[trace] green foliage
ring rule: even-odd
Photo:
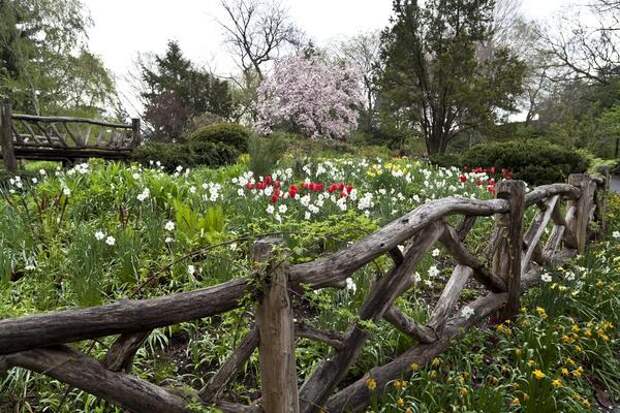
[[[264,176],[270,174],[274,169],[278,161],[282,156],[287,146],[287,134],[279,133],[274,133],[265,137],[260,137],[255,135],[249,138],[248,144],[249,162],[249,168],[257,176]]]
[[[190,124],[193,118],[208,113],[225,118],[230,117],[233,109],[232,97],[228,83],[219,79],[202,69],[196,68],[191,61],[184,57],[178,43],[174,41],[169,41],[165,55],[161,56],[155,56],[153,64],[141,63],[142,79],[146,85],[146,89],[141,95],[146,100],[144,118],[153,127],[153,138],[168,141],[181,138],[185,130]]]
[[[540,140],[530,140],[525,142],[511,141],[476,145],[462,155],[461,164],[472,168],[477,167],[495,167],[499,170],[506,168],[512,170],[514,179],[521,179],[532,185],[539,185],[560,182],[565,182],[569,174],[584,172],[588,169],[588,161],[580,154],[569,148],[559,146]]]
[[[152,165],[158,163],[167,171],[173,171],[179,166],[184,168],[200,166],[207,166],[216,167],[233,163],[237,158],[239,154],[235,148],[227,145],[215,142],[166,143],[158,142],[151,142],[136,148],[132,153],[132,159],[146,166]]]
[[[495,47],[489,58],[479,59],[479,46],[493,35],[493,16],[494,0],[481,0],[466,2],[459,0],[435,0],[425,2],[423,6],[413,0],[394,0],[393,5],[394,14],[392,26],[383,32],[383,57],[385,68],[381,79],[382,97],[379,101],[384,116],[395,116],[395,125],[414,125],[412,129],[421,131],[429,154],[444,153],[449,141],[455,137],[464,124],[469,128],[492,124],[497,116],[498,109],[511,111],[515,109],[515,98],[521,91],[525,65],[505,47]]]
[[[248,141],[250,134],[246,128],[236,123],[217,123],[197,129],[190,134],[189,141],[192,142],[224,144],[234,148],[240,152],[247,152],[248,148]]]
[[[99,116],[117,103],[114,84],[101,59],[89,51],[86,42],[86,31],[92,23],[84,10],[82,2],[78,0],[69,0],[61,2],[42,0],[21,1],[17,0],[0,1],[0,97],[9,97],[16,112],[74,115],[90,117]]]

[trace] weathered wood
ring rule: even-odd
[[[110,304],[94,307],[33,315],[14,319],[0,320],[0,355],[51,345],[82,340],[95,337],[151,330],[155,328],[206,317],[225,312],[237,307],[239,301],[244,294],[251,291],[246,280],[236,279],[213,287],[187,292],[173,294],[157,298],[141,300],[125,300]]]
[[[256,308],[256,320],[260,336],[259,348],[262,406],[265,411],[272,413],[299,413],[299,398],[297,382],[295,355],[295,340],[293,312],[288,292],[288,276],[284,262],[277,262],[278,257],[273,252],[277,247],[278,239],[264,239],[256,242],[253,251],[253,260],[259,266],[266,267],[258,272],[262,277],[262,295]]]
[[[556,195],[560,195],[569,199],[574,200],[578,199],[581,195],[581,188],[575,185],[571,184],[570,179],[568,184],[558,183],[547,185],[538,186],[525,195],[525,207],[531,206]]]
[[[0,145],[2,148],[2,155],[5,168],[8,172],[13,173],[17,172],[17,162],[14,150],[12,131],[12,121],[11,106],[8,101],[4,101],[0,106]]]
[[[226,401],[222,400],[216,401],[216,407],[224,413],[262,413],[263,409],[258,406],[250,405],[250,406]]]
[[[477,220],[478,216],[472,216],[466,215],[468,216],[464,216],[463,221],[459,225],[456,231],[458,235],[458,241],[464,241],[467,235],[471,230],[474,226]]]
[[[343,348],[344,335],[336,331],[322,330],[317,329],[301,321],[296,323],[295,324],[295,336],[306,338],[324,343],[334,348],[339,349]]]
[[[331,413],[354,412],[365,412],[372,397],[380,397],[389,382],[407,375],[411,370],[410,366],[414,363],[421,367],[429,363],[432,359],[448,349],[452,340],[465,334],[468,329],[484,320],[504,306],[508,298],[508,293],[491,293],[466,304],[475,312],[469,319],[459,315],[449,321],[441,337],[435,342],[428,344],[421,344],[413,347],[403,353],[387,364],[373,368],[366,374],[350,385],[343,388],[329,398],[325,406],[324,410]],[[521,288],[526,289],[540,281],[540,271],[536,269],[528,273],[522,280]],[[368,389],[367,381],[371,376],[376,382],[376,389],[372,392]]]
[[[12,115],[13,119],[14,119],[32,122],[53,123],[80,123],[112,128],[131,129],[131,125],[127,124],[110,122],[99,120],[85,118],[62,116],[41,116],[16,113]]]
[[[454,270],[434,308],[427,325],[435,332],[437,336],[441,335],[448,317],[452,312],[463,289],[467,281],[473,274],[472,268],[462,265],[457,265]]]
[[[594,192],[596,184],[592,180],[587,174],[570,174],[568,181],[570,184],[581,189],[581,195],[576,201],[570,201],[569,206],[575,206],[575,218],[569,221],[567,219],[567,225],[569,229],[575,236],[577,243],[576,247],[579,253],[583,253],[586,245],[590,211],[593,201]]]
[[[140,145],[142,141],[141,130],[141,122],[139,118],[132,118],[131,120],[132,136],[131,142],[129,146],[132,148],[134,148]]]
[[[500,277],[489,270],[486,266],[470,253],[458,238],[457,232],[451,226],[447,225],[440,240],[452,256],[456,259],[458,263],[472,268],[474,271],[474,277],[491,291],[496,292],[505,292],[507,289],[505,281]]]
[[[25,368],[51,377],[109,401],[131,412],[140,413],[148,412],[157,413],[190,413],[186,401],[182,398],[160,387],[133,376],[108,370],[95,360],[66,346],[57,346],[44,349],[31,350],[6,356],[5,359],[9,366]]]
[[[497,199],[483,201],[453,197],[432,201],[420,206],[402,217],[391,222],[376,232],[361,240],[346,249],[309,263],[298,264],[291,267],[291,281],[297,283],[306,283],[313,287],[320,287],[338,280],[344,280],[356,270],[381,255],[403,243],[427,225],[449,215],[460,214],[487,216],[497,213],[504,213],[508,211],[508,204],[505,200]]]
[[[510,209],[508,213],[501,216],[497,222],[503,234],[503,238],[495,254],[493,262],[493,272],[504,279],[507,287],[508,301],[500,316],[501,319],[509,319],[517,316],[520,306],[520,288],[523,233],[523,219],[525,207],[525,185],[523,181],[507,180],[496,184],[497,198],[506,199],[510,204]]]
[[[556,206],[559,199],[559,195],[557,195],[550,198],[546,204],[546,209],[537,216],[534,222],[524,237],[524,241],[527,246],[527,250],[523,256],[521,266],[523,274],[526,270],[532,257],[548,223],[550,222],[552,214]]]
[[[124,334],[120,335],[107,352],[106,356],[102,364],[109,370],[117,372],[130,372],[134,357],[136,353],[150,334],[150,331],[144,331],[142,332]]]
[[[409,318],[393,305],[384,314],[383,318],[400,331],[408,335],[422,343],[431,343],[437,340],[437,336],[431,328],[424,326]]]
[[[244,337],[239,345],[226,360],[204,388],[200,391],[200,395],[203,400],[207,402],[213,401],[219,398],[221,392],[228,383],[233,377],[236,372],[245,364],[259,344],[259,333],[258,329],[255,325]]]
[[[443,223],[432,223],[418,233],[412,246],[408,249],[403,261],[400,265],[394,267],[391,272],[379,280],[369,293],[360,310],[359,317],[361,321],[375,321],[383,317],[384,313],[390,308],[398,295],[415,283],[412,274],[416,265],[426,252],[439,238],[443,230]],[[307,413],[314,411],[323,404],[327,397],[344,376],[361,351],[362,347],[368,338],[368,331],[362,327],[359,323],[355,323],[349,330],[342,349],[332,353],[328,359],[321,362],[312,374],[303,385],[300,392],[301,411]]]

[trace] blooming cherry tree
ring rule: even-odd
[[[350,68],[339,64],[328,62],[317,57],[293,56],[277,62],[272,73],[262,81],[258,89],[257,112],[257,120],[255,127],[259,133],[270,133],[276,126],[285,126],[312,138],[325,137],[343,140],[358,125],[358,108],[362,101],[359,74]]]

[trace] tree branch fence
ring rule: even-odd
[[[307,263],[290,265],[282,257],[278,239],[269,238],[256,241],[252,258],[255,272],[252,279],[235,279],[209,288],[141,300],[126,300],[99,306],[0,320],[0,370],[20,367],[41,373],[102,398],[132,412],[190,412],[188,400],[174,391],[155,385],[130,374],[131,360],[152,329],[224,313],[239,307],[248,295],[256,297],[255,318],[248,333],[198,394],[198,401],[206,406],[214,405],[225,412],[309,413],[314,412],[362,412],[368,405],[372,396],[366,381],[372,377],[379,395],[388,383],[407,374],[412,363],[422,366],[447,349],[470,329],[490,318],[504,320],[516,316],[521,293],[538,282],[544,265],[560,263],[584,251],[589,240],[603,234],[608,178],[579,174],[570,176],[568,182],[537,187],[526,193],[523,182],[509,180],[498,183],[496,199],[482,200],[453,197],[428,202],[343,250]],[[318,330],[294,316],[290,298],[320,288],[343,288],[345,279],[381,255],[389,255],[394,264],[390,272],[378,279],[369,291],[355,321],[343,332]],[[426,324],[415,321],[399,310],[395,299],[415,286],[415,266],[436,243],[442,243],[457,263]],[[372,335],[363,324],[382,320],[415,339],[413,346],[384,365],[376,366],[355,381],[342,387],[341,382]],[[237,404],[224,399],[226,386],[257,349],[259,353],[261,396],[253,405]],[[295,343],[298,336],[319,341],[333,347],[331,352],[302,383],[295,370]],[[483,258],[476,257],[465,247],[464,240],[476,220],[492,218],[495,223]],[[70,347],[67,343],[111,335],[118,335],[104,360],[99,361]],[[462,290],[470,278],[488,290],[466,305],[474,311],[468,318],[456,308]],[[446,218],[456,215],[464,217],[459,227],[450,226]],[[535,218],[529,223],[524,217],[528,207],[537,210]],[[543,246],[543,235],[549,226],[551,231]],[[408,245],[403,252],[397,246]]]
[[[2,149],[2,156],[6,170],[13,173],[17,170],[17,159],[64,161],[91,158],[118,159],[126,159],[134,148],[141,143],[140,119],[132,119],[131,124],[116,123],[84,118],[57,116],[40,116],[12,113],[11,102],[5,101],[0,104],[0,145]]]

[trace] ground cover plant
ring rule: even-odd
[[[0,227],[0,318],[79,306],[90,306],[125,298],[145,298],[214,285],[229,279],[250,276],[249,252],[255,238],[275,234],[284,237],[290,262],[304,262],[341,248],[427,201],[448,196],[491,198],[501,174],[492,170],[440,168],[415,160],[349,157],[307,159],[285,155],[268,175],[253,175],[246,155],[238,163],[217,169],[177,169],[169,174],[156,162],[147,167],[94,161],[65,170],[33,163],[27,176],[10,178],[2,188]],[[387,395],[375,395],[370,411],[436,412],[544,411],[587,412],[620,398],[620,364],[618,360],[618,303],[620,234],[620,199],[610,198],[610,238],[569,264],[547,270],[542,285],[525,295],[523,313],[514,324],[493,325],[469,334],[460,345],[426,366],[411,366],[411,373],[392,383]],[[138,376],[189,395],[202,387],[248,329],[246,314],[254,309],[250,299],[242,308],[218,317],[155,330],[137,354],[133,370]],[[0,411],[110,412],[121,411],[97,398],[26,370],[12,369],[0,378]],[[316,327],[341,330],[352,320],[371,282],[392,265],[383,257],[350,277],[344,290],[322,289],[298,306]],[[451,259],[439,248],[432,251],[417,268],[418,287],[399,299],[399,308],[422,323],[446,281]],[[344,381],[349,382],[411,345],[412,340],[383,323],[377,323],[363,353]],[[259,396],[254,373],[258,365],[256,354],[228,390],[229,398],[247,402]],[[323,344],[300,339],[297,355],[299,377],[305,377],[329,349]],[[467,241],[472,251],[479,249],[493,222],[480,219]],[[112,339],[79,343],[80,350],[103,358]],[[475,295],[475,285],[463,291],[463,301]]]

